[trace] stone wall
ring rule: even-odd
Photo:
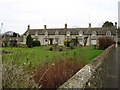
[[[115,46],[113,45],[109,47],[102,53],[88,64],[85,66],[79,71],[71,78],[58,88],[82,88],[80,89],[84,90],[84,88],[100,88],[104,87],[105,84],[104,84],[108,76],[108,74],[112,60],[113,55],[115,48]]]

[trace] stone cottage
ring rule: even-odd
[[[113,38],[114,40],[115,41],[116,41],[116,37],[117,23],[116,25],[115,23],[116,27],[108,28],[101,28],[103,27],[93,28],[91,27],[91,23],[89,23],[89,27],[87,28],[68,28],[66,23],[64,27],[65,28],[53,28],[51,29],[47,28],[47,25],[44,25],[44,29],[31,29],[29,24],[27,30],[23,35],[23,42],[25,45],[26,41],[26,37],[27,37],[29,33],[32,36],[33,40],[39,40],[42,46],[43,45],[52,45],[58,43],[58,45],[64,45],[64,41],[67,40],[73,40],[73,41],[77,39],[79,43],[79,44],[83,45],[84,44],[83,41],[84,43],[84,38],[87,37],[87,45],[94,45],[98,44],[98,38],[102,36],[109,36]]]

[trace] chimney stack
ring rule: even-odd
[[[44,29],[46,30],[47,29],[47,25],[44,25]]]
[[[91,28],[91,23],[89,23],[89,28]]]
[[[115,28],[117,28],[117,22],[115,22]]]
[[[28,25],[28,30],[30,30],[30,25]]]
[[[65,24],[65,29],[67,29],[67,24]]]

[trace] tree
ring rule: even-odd
[[[13,37],[17,37],[17,33],[14,32],[13,35]]]
[[[101,26],[104,27],[114,27],[113,23],[108,21],[107,21]]]
[[[32,46],[33,40],[30,34],[29,34],[26,39],[26,44],[30,49]]]

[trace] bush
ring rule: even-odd
[[[63,47],[59,47],[59,51],[63,51]]]
[[[32,46],[32,44],[33,40],[30,34],[29,34],[26,39],[26,44],[30,49]]]
[[[64,44],[66,47],[70,47],[71,40],[66,40],[65,39]]]
[[[41,46],[40,41],[36,41],[38,40],[32,42],[33,47],[36,46],[40,46],[40,44]]]
[[[104,37],[99,37],[99,49],[103,49],[103,50],[107,48],[113,44],[114,44],[114,41],[112,37],[106,36]]]
[[[41,88],[57,88],[61,85],[71,77],[85,65],[86,64],[82,64],[82,62],[78,61],[78,63],[76,58],[68,58],[62,55],[62,56],[59,57],[61,58],[56,58],[53,64],[52,62],[52,65],[46,64],[45,64],[34,70],[34,74],[33,79],[34,77],[35,82],[39,84],[40,87],[41,85]]]
[[[20,44],[16,47],[25,48],[29,47],[25,44]]]
[[[72,41],[70,44],[70,48],[73,49],[74,49],[74,43]]]
[[[53,51],[53,47],[49,47],[51,48],[48,50]]]
[[[10,40],[9,44],[12,48],[13,47],[17,46],[17,40]]]
[[[31,75],[30,75],[24,71],[24,70],[23,66],[19,66],[14,64],[14,65],[9,63],[9,64],[5,62],[4,62],[2,70],[2,87],[5,88],[32,88],[36,87],[37,89],[37,83],[36,85],[33,79],[30,79]]]

